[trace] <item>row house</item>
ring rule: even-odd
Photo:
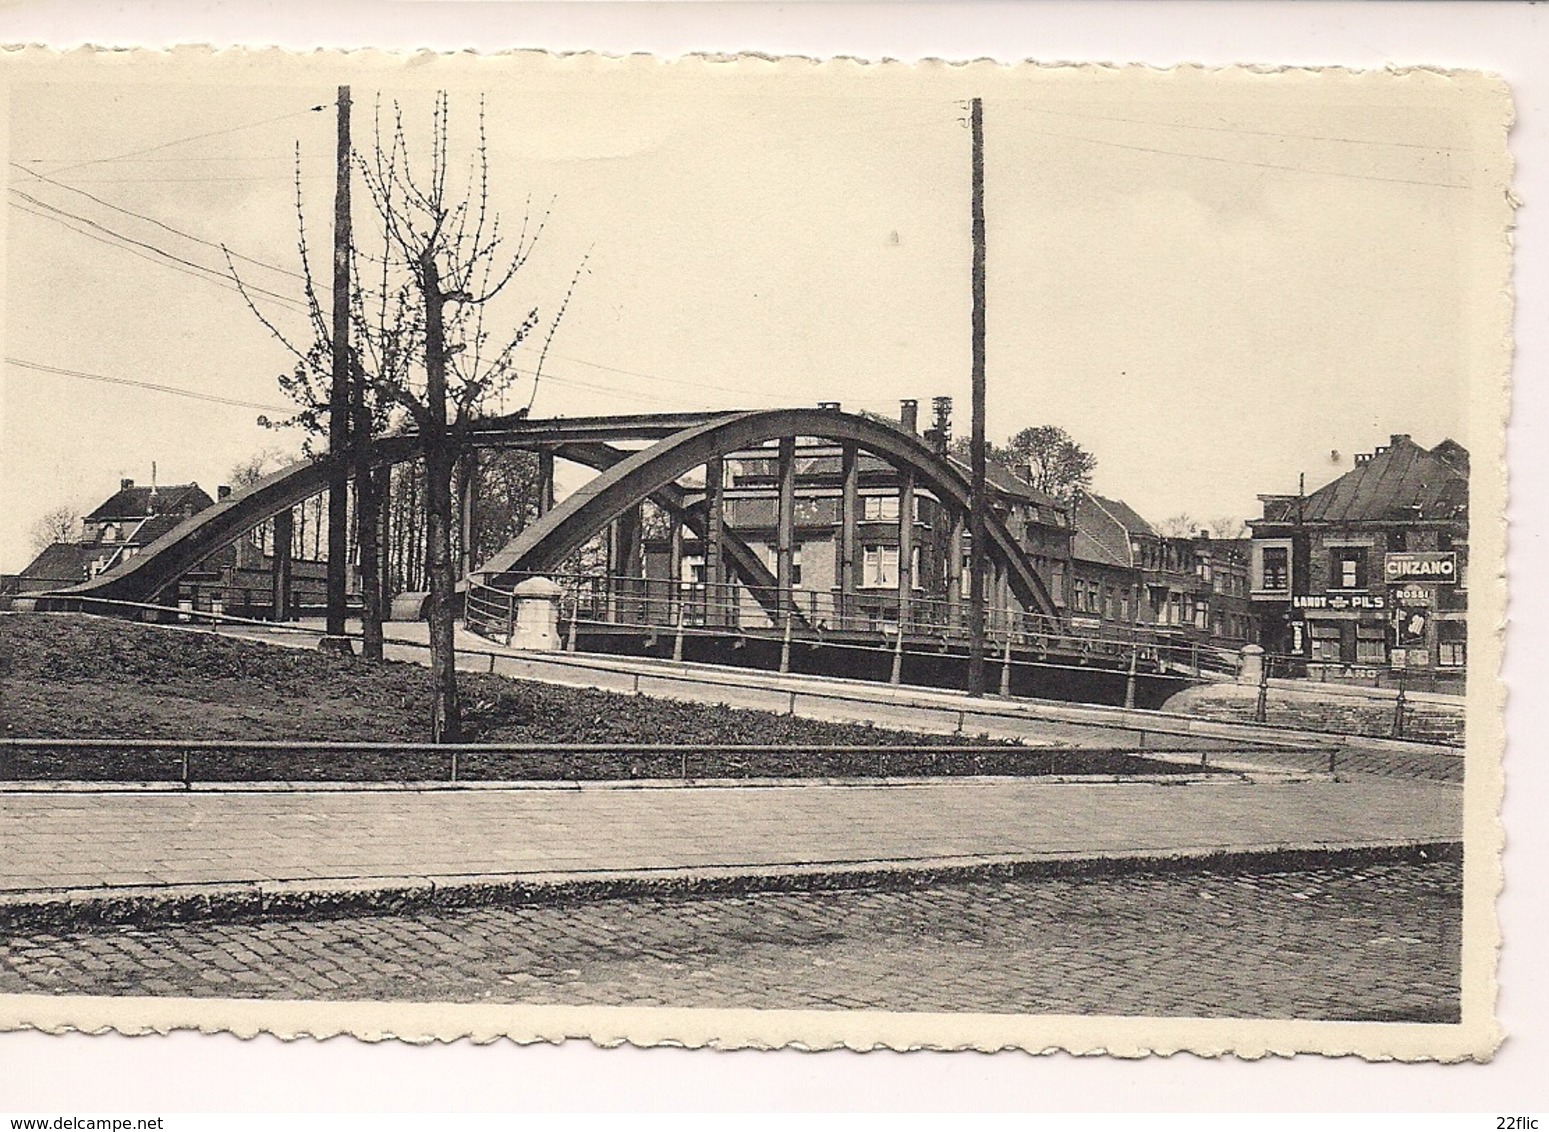
[[[1249,548],[1247,539],[1212,538],[1208,532],[1176,537],[1163,535],[1125,502],[1085,492],[1074,507],[1075,529],[1071,567],[1073,575],[1069,604],[1073,627],[1090,628],[1110,625],[1127,629],[1143,628],[1159,639],[1236,648],[1257,639],[1256,620],[1247,591]]]

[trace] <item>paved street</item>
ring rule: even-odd
[[[380,791],[0,793],[0,896],[66,889],[401,878],[440,879],[477,875],[583,875],[605,870],[648,872],[867,862],[971,862],[997,859],[1272,849],[1287,846],[1364,846],[1461,839],[1461,790],[1433,781],[1359,776],[1349,781],[1244,781],[1226,776],[1187,784],[989,780],[886,786],[757,786],[647,789],[575,788]]]
[[[1281,874],[1211,873],[966,883],[917,890],[612,899],[576,904],[425,913],[23,934],[0,940],[0,992],[744,1007],[1453,1021],[1458,1011],[1461,868],[1453,862],[1361,866]]]

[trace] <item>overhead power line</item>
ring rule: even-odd
[[[1047,137],[1121,149],[1217,163],[1378,182],[1403,184],[1448,189],[1469,189],[1470,185],[1413,178],[1394,177],[1276,163],[1255,161],[1130,144],[1108,140],[1039,130],[1031,132]]]
[[[53,366],[6,355],[5,361],[8,365],[49,374],[102,383],[131,387],[174,395],[201,401],[231,406],[285,414],[290,414],[296,411],[295,407],[286,408],[224,397],[195,390]]]
[[[1334,135],[1323,135],[1182,122],[1167,122],[1151,119],[1139,119],[1052,109],[1041,106],[1026,106],[1034,113],[1086,120],[1118,122],[1167,129],[1182,129],[1323,142],[1419,149],[1435,152],[1451,152],[1450,147],[1385,139],[1356,138]]]
[[[305,278],[302,274],[275,264],[233,251],[219,243],[193,235],[155,218],[113,203],[77,187],[26,168],[13,161],[11,165],[37,179],[88,199],[106,208],[148,223],[172,234],[230,255],[236,259],[298,279]]]
[[[21,209],[40,218],[54,220],[73,231],[126,251],[132,250],[127,245],[143,249],[171,265],[181,265],[185,274],[196,273],[195,277],[235,290],[239,289],[232,278],[227,272],[188,260],[154,244],[133,238],[89,218],[46,203],[12,186],[9,192],[34,207]],[[245,285],[249,292],[263,295],[273,300],[303,312],[309,310],[304,304],[289,296],[252,285]],[[87,231],[71,223],[69,219],[85,225],[96,232]]]
[[[49,170],[50,176],[79,168],[129,159],[182,144],[257,128],[311,113],[326,111],[333,103],[325,103],[258,121],[174,139],[146,147],[118,154],[81,161]]]

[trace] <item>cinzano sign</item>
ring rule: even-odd
[[[1388,583],[1400,583],[1416,581],[1425,581],[1437,583],[1455,583],[1457,579],[1456,552],[1424,552],[1390,553],[1385,556],[1384,574]]]

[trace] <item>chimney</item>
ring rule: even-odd
[[[918,402],[913,399],[905,399],[900,401],[900,421],[904,429],[912,434],[917,434],[918,418]]]
[[[1391,434],[1390,439],[1391,446],[1397,446],[1401,443],[1411,441],[1411,436],[1408,434]]]
[[[837,401],[819,401],[818,408],[825,411],[841,411],[841,403]]]
[[[121,478],[121,491],[126,491],[132,489],[134,486],[134,480],[131,478]]]
[[[219,485],[217,488],[217,500],[223,500],[230,496],[232,490],[229,485]]]

